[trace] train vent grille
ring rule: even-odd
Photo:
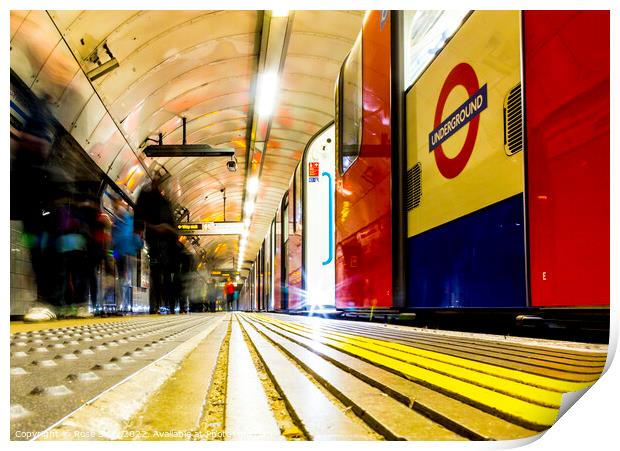
[[[407,171],[407,189],[406,202],[407,210],[410,211],[419,206],[422,197],[421,178],[422,176],[421,163],[419,162]]]
[[[521,85],[520,83],[511,89],[506,98],[504,104],[504,145],[506,154],[510,156],[515,154],[523,150],[523,115],[522,108]]]

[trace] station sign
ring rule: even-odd
[[[202,223],[180,223],[176,225],[180,236],[195,236],[218,235],[238,235],[242,233],[244,224],[241,222],[206,222]]]
[[[215,270],[211,271],[211,276],[215,276],[227,278],[225,277],[231,277],[240,275],[240,271],[235,271],[231,269],[221,269],[219,270]]]
[[[202,223],[179,223],[181,224],[177,224],[177,229],[180,231],[193,231],[202,230]]]

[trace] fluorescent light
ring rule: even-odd
[[[254,194],[258,191],[259,185],[259,181],[257,177],[252,177],[248,180],[247,189],[248,193],[253,194]]]
[[[244,225],[249,228],[249,227],[251,223],[251,219],[249,216],[244,219]]]
[[[278,87],[278,76],[276,72],[267,72],[260,75],[259,88],[257,99],[257,110],[260,116],[264,117],[266,116],[270,116],[275,105],[275,99]]]
[[[285,9],[275,9],[273,10],[272,11],[272,17],[287,17],[289,12],[289,10]]]
[[[241,234],[242,238],[247,239],[249,233],[248,229],[244,229]]]
[[[247,200],[244,206],[244,213],[248,216],[249,216],[253,213],[254,209],[254,202],[250,200]]]

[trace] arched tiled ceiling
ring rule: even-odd
[[[171,175],[166,187],[174,201],[188,209],[192,221],[218,221],[224,218],[222,189],[226,188],[226,220],[241,220],[246,175],[245,171],[250,139],[263,25],[263,11],[11,11],[11,69],[36,93],[48,93],[55,105],[57,118],[105,172],[132,196],[146,172],[162,165]],[[308,140],[334,117],[334,85],[341,65],[361,27],[363,13],[359,11],[293,11],[288,22],[288,38],[281,71],[277,106],[274,111],[261,173],[261,181],[245,257],[252,260],[265,236]],[[146,158],[142,150],[145,140],[162,133],[165,144],[182,143],[181,116],[187,119],[187,142],[235,149],[239,170],[232,173],[224,169],[225,158]],[[237,237],[201,237],[201,246],[212,265],[231,268],[238,251]],[[84,75],[95,66],[87,57],[105,42],[119,64],[117,68],[92,82]]]

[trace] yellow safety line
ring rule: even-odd
[[[434,345],[426,340],[434,340],[439,338],[438,346],[456,346],[461,345],[467,348],[470,346],[478,346],[473,348],[473,352],[480,351],[480,346],[486,351],[494,353],[506,353],[518,357],[524,357],[545,362],[558,363],[569,366],[585,366],[591,369],[600,368],[602,372],[607,356],[606,352],[597,351],[592,353],[583,354],[565,353],[565,350],[551,350],[548,348],[541,348],[537,345],[532,345],[529,353],[523,349],[523,345],[518,345],[518,348],[513,347],[511,343],[487,342],[483,344],[481,342],[475,343],[455,341],[439,337],[427,337],[421,339],[425,341],[430,345]],[[320,327],[342,330],[333,325],[329,326],[321,326]],[[574,363],[566,363],[567,360],[574,361]]]
[[[553,424],[557,416],[561,394],[548,391],[548,400],[558,407],[547,407],[510,396],[476,384],[458,379],[418,366],[351,344],[326,337],[318,333],[308,332],[291,327],[286,322],[260,316],[260,319],[284,329],[325,344],[368,361],[394,370],[419,381],[427,383],[442,390],[470,400],[511,417],[524,420],[530,423],[537,424],[547,427]]]
[[[381,346],[411,355],[420,357],[414,363],[429,363],[428,359],[445,363],[494,377],[498,377],[539,388],[563,393],[580,390],[592,385],[595,381],[585,382],[573,382],[525,372],[518,370],[458,357],[434,351],[430,351],[416,347],[388,341],[338,332],[327,332],[326,336],[338,336],[354,343],[359,342],[371,345]],[[388,351],[387,355],[407,361],[412,360],[399,354],[394,354]],[[306,325],[306,330],[313,328]],[[368,349],[377,350],[374,346]],[[438,370],[442,367],[438,366]]]
[[[338,341],[381,354],[421,367],[428,370],[437,372],[478,385],[538,404],[550,407],[559,407],[561,400],[561,393],[535,387],[519,382],[511,381],[458,366],[447,364],[426,358],[412,356],[408,353],[383,347],[378,345],[362,343],[353,338],[341,337],[320,331],[326,338]],[[298,327],[285,323],[299,330],[313,332],[317,330],[302,326]]]

